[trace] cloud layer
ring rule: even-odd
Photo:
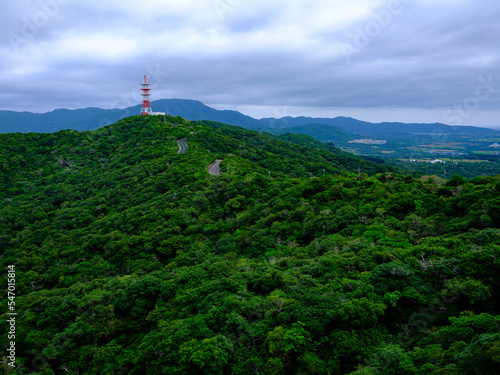
[[[154,85],[153,99],[174,97],[196,99],[217,107],[239,109],[257,117],[282,115],[350,115],[367,120],[438,121],[454,124],[500,125],[500,51],[497,40],[500,33],[500,4],[492,0],[354,0],[349,2],[333,0],[304,1],[222,0],[145,1],[115,0],[78,2],[74,0],[20,0],[4,4],[0,17],[0,69],[1,109],[38,111],[95,106],[107,108],[129,106],[140,101],[138,86],[144,73]]]

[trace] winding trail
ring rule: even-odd
[[[219,165],[222,161],[222,159],[217,159],[214,163],[210,164],[208,168],[208,173],[212,175],[220,175],[220,167]]]
[[[179,146],[179,148],[177,154],[182,154],[186,153],[187,149],[188,149],[187,140],[186,138],[183,138],[177,141]]]

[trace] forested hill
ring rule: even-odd
[[[175,117],[135,116],[91,132],[63,131],[51,134],[0,134],[0,247],[3,285],[7,285],[7,266],[15,266],[16,290],[16,371],[8,370],[4,361],[0,373],[75,374],[244,374],[497,374],[500,361],[500,177],[458,178],[445,181],[436,176],[403,176],[383,165],[363,161],[327,145],[319,149],[310,139],[287,135],[286,140],[213,122],[189,122]],[[2,294],[1,332],[8,332],[7,295]],[[216,159],[222,159],[220,176],[211,176],[206,169]],[[178,139],[187,138],[187,153],[178,154]],[[12,345],[6,334],[0,336],[3,353]]]
[[[17,132],[53,132],[65,129],[69,129],[81,131],[86,130],[94,130],[103,126],[111,124],[123,118],[140,113],[142,107],[139,105],[118,109],[85,108],[73,110],[63,109],[58,109],[51,112],[43,113],[19,112],[0,110],[0,133]],[[212,120],[249,128],[258,127],[259,121],[236,111],[226,110],[219,110],[209,107],[198,101],[185,99],[162,99],[151,102],[153,110],[193,120]],[[268,126],[266,122],[259,126]]]
[[[15,133],[0,135],[4,165],[3,177],[5,182],[11,181],[15,186],[20,183],[15,179],[8,179],[28,170],[32,173],[36,172],[35,177],[51,175],[63,166],[68,174],[77,174],[90,171],[94,168],[111,165],[105,171],[112,171],[125,165],[141,165],[154,161],[167,165],[171,164],[177,150],[177,139],[187,138],[190,150],[188,156],[175,164],[172,173],[180,173],[188,178],[194,173],[204,171],[206,165],[218,158],[225,159],[221,166],[225,168],[230,167],[229,175],[253,171],[266,174],[295,177],[309,177],[335,173],[357,172],[359,166],[363,173],[372,174],[395,170],[392,168],[369,162],[334,147],[322,143],[308,136],[300,135],[291,139],[287,136],[277,137],[233,126],[210,121],[198,122],[189,122],[179,117],[166,117],[168,122],[163,122],[163,116],[142,117],[135,116],[124,119],[113,125],[107,126],[91,132],[67,130],[51,134],[29,133],[25,134]],[[187,167],[192,164],[194,169],[189,173]]]
[[[487,136],[499,136],[498,130],[468,126],[451,126],[439,123],[429,124],[394,123],[372,123],[342,116],[331,118],[291,117],[256,119],[233,110],[217,110],[195,100],[183,99],[162,99],[151,102],[153,110],[192,120],[206,120],[215,121],[251,129],[265,131],[282,134],[279,129],[291,128],[290,132],[310,135],[321,140],[329,141],[353,139],[353,134],[371,136],[401,136],[426,134],[459,136],[466,135],[478,137]],[[45,113],[19,112],[0,110],[0,133],[19,132],[53,132],[66,129],[82,131],[87,130],[94,130],[106,125],[112,124],[123,118],[140,113],[140,104],[120,109],[85,108],[72,110],[60,109]]]

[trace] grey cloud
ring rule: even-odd
[[[161,82],[155,82],[153,94],[168,93],[174,96],[231,106],[270,106],[275,105],[316,107],[407,108],[424,109],[449,108],[475,93],[481,77],[495,76],[496,90],[481,100],[479,110],[498,109],[500,102],[500,51],[498,47],[500,4],[492,0],[432,1],[401,1],[402,11],[376,29],[376,12],[384,12],[384,6],[371,9],[371,15],[361,18],[346,14],[354,20],[342,28],[314,19],[332,11],[332,2],[320,0],[312,8],[304,1],[270,3],[263,0],[243,0],[219,18],[211,4],[192,1],[192,12],[167,0],[157,12],[133,13],[141,8],[128,1],[105,3],[89,0],[84,3],[71,1],[38,30],[29,47],[15,54],[6,35],[11,32],[22,33],[23,17],[31,18],[40,11],[38,2],[6,3],[0,17],[0,54],[1,60],[0,93],[3,109],[46,110],[62,107],[76,108],[99,105],[105,107],[131,105],[135,86],[139,102],[138,85],[142,76],[158,67],[162,73]],[[363,46],[356,43],[356,33],[365,32],[370,25],[372,33]],[[90,40],[90,34],[95,39],[95,49],[71,44]],[[130,41],[131,50],[122,52],[118,40]],[[346,57],[345,46],[357,51]],[[108,45],[98,45],[100,40],[111,40]],[[64,53],[69,46],[73,52]]]

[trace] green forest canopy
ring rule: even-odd
[[[17,351],[17,373],[68,374],[497,374],[500,361],[500,280],[500,177],[482,177],[467,180],[454,176],[448,182],[436,176],[406,177],[390,167],[368,162],[333,148],[325,149],[296,145],[240,128],[209,122],[188,122],[178,117],[134,116],[92,132],[63,131],[52,134],[1,134],[0,246],[2,267],[16,265]],[[220,176],[210,176],[205,168],[217,158],[223,159]],[[186,136],[189,148],[186,154],[177,155],[177,140]],[[2,309],[2,332],[8,331],[6,308]],[[8,347],[7,335],[1,335],[4,354]],[[3,373],[14,373],[4,364]],[[4,294],[1,306],[8,305]]]

